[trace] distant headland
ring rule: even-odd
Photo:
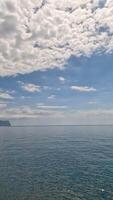
[[[5,120],[0,120],[0,127],[11,127],[11,125],[10,121],[7,120],[3,121]]]

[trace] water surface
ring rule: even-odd
[[[29,127],[21,128],[23,127],[0,128],[0,200],[112,200],[113,198],[113,126],[48,126],[46,127]]]

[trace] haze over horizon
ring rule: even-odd
[[[39,125],[54,124],[82,124],[113,124],[113,38],[113,0],[60,0],[60,3],[56,0],[1,0],[0,3],[0,119],[11,121],[13,125],[35,124]]]

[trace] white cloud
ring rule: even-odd
[[[1,110],[7,107],[7,104],[5,103],[0,103],[0,110]]]
[[[56,88],[57,91],[61,91],[61,88]]]
[[[35,84],[30,83],[26,83],[19,81],[18,82],[23,90],[31,93],[40,92],[40,86]]]
[[[0,69],[0,76],[2,76],[28,73],[39,70],[44,70],[48,68],[53,68],[57,67],[62,68],[71,55],[79,57],[80,55],[87,56],[91,56],[95,52],[100,52],[109,53],[113,52],[113,1],[111,0],[101,1],[103,0],[63,0],[27,0],[1,0],[0,3]]]
[[[65,78],[61,76],[60,75],[59,79],[63,84],[65,82]]]
[[[43,86],[43,89],[46,90],[52,90],[52,87],[47,86]]]
[[[71,86],[71,88],[70,86],[71,90],[82,92],[96,92],[96,89],[92,87],[82,86]]]
[[[7,100],[11,100],[15,98],[7,91],[0,90],[0,101],[2,99]]]
[[[3,111],[1,112],[0,113],[0,118],[14,119],[29,118],[27,119],[31,118],[32,119],[38,118],[42,117],[41,118],[45,117],[49,118],[48,117],[52,116],[52,117],[61,115],[61,114],[66,107],[58,106],[54,107],[56,106],[31,106],[33,107],[29,106],[22,106],[18,107],[8,107],[2,110],[2,106],[0,109],[1,110]]]
[[[93,104],[97,104],[97,101],[89,101],[88,104],[93,105]]]
[[[40,107],[35,106],[29,107],[31,106],[10,107],[12,106],[8,107],[4,106],[4,109],[2,106],[0,109],[0,119],[7,119],[11,120],[12,118],[12,124],[16,123],[15,120],[20,120],[20,125],[25,124],[25,120],[29,119],[29,123],[27,120],[27,124],[32,124],[32,123],[36,125],[47,124],[60,124],[58,125],[64,124],[69,125],[67,124],[73,125],[80,124],[78,125],[83,125],[90,124],[88,125],[95,124],[112,124],[113,120],[113,108],[100,109],[84,110],[76,110],[75,108],[71,109],[65,106],[45,106]]]
[[[24,99],[28,100],[26,99],[31,99],[31,96],[21,96],[20,99],[22,100],[26,100]]]
[[[98,124],[112,124],[113,118],[113,108],[106,108],[104,109],[100,108],[100,109],[80,110],[74,110],[76,109],[71,110],[68,114],[66,113],[65,112],[65,116],[63,120],[64,120],[64,121],[66,125],[66,122],[70,124],[78,124],[82,125],[86,124],[89,125],[93,124],[91,125]]]
[[[55,95],[51,95],[47,97],[49,98],[47,99],[52,99],[50,100],[55,99],[56,96]]]
[[[37,105],[37,108],[41,109],[50,110],[59,110],[69,108],[66,106],[55,106],[41,105]]]

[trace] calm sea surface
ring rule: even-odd
[[[113,200],[113,126],[55,126],[49,127],[13,128],[0,128],[0,200]]]

